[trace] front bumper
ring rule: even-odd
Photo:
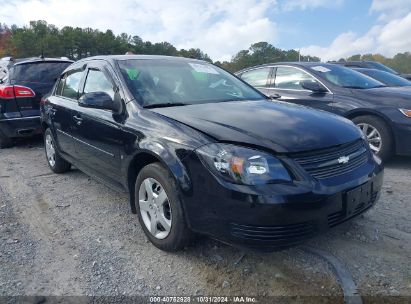
[[[306,239],[355,217],[372,207],[378,199],[383,181],[383,168],[370,157],[369,161],[359,169],[334,178],[320,181],[313,179],[309,181],[297,182],[289,184],[275,184],[260,186],[248,186],[225,183],[217,179],[206,170],[194,155],[187,163],[190,172],[195,173],[192,177],[192,191],[184,194],[184,208],[190,228],[196,232],[208,235],[224,242],[238,246],[264,250],[273,250],[288,247],[299,243]]]
[[[27,137],[39,134],[43,131],[41,129],[40,116],[35,116],[33,117],[24,117],[16,118],[0,119],[0,129],[4,135],[10,138]]]

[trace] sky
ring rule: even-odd
[[[411,51],[411,0],[214,0],[34,0],[0,0],[0,22],[9,25],[28,25],[31,20],[44,20],[59,27],[68,25],[73,26],[97,28],[103,31],[110,29],[116,34],[124,32],[152,42],[168,41],[178,48],[199,48],[205,52],[214,60],[230,60],[238,51],[248,48],[253,42],[266,41],[281,49],[298,49],[304,55],[319,56],[323,61],[334,60],[360,53],[379,53],[390,57],[399,52]]]

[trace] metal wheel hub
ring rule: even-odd
[[[381,135],[377,129],[373,126],[369,124],[365,123],[358,123],[357,125],[361,130],[367,139],[370,147],[373,152],[376,153],[380,152],[383,144]]]
[[[51,135],[47,133],[46,138],[46,153],[47,159],[51,167],[53,167],[55,166],[56,158],[55,160],[56,153],[55,151],[53,139]]]
[[[141,184],[139,190],[139,207],[141,216],[145,226],[152,235],[158,239],[164,239],[169,235],[172,223],[172,216],[171,207],[166,193],[162,185],[154,178],[146,178]]]

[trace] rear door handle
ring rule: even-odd
[[[83,120],[80,116],[74,115],[73,118],[75,120],[77,125],[81,125]]]

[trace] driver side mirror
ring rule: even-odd
[[[301,85],[304,89],[309,90],[315,93],[322,93],[327,92],[327,91],[324,86],[323,86],[319,83],[316,81],[314,82],[309,80],[305,80],[301,82]]]
[[[79,100],[78,101],[79,106],[87,108],[103,109],[112,111],[117,112],[120,110],[120,104],[116,103],[111,97],[111,96],[104,92],[90,92],[92,93],[87,93],[81,96]]]

